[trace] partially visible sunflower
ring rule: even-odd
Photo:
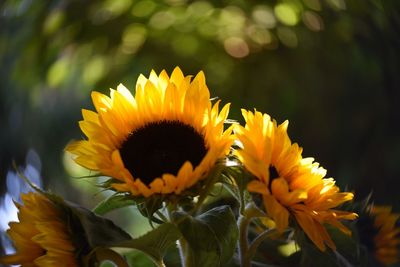
[[[400,229],[399,222],[400,214],[396,213],[392,213],[392,208],[388,206],[377,206],[371,205],[364,214],[360,215],[360,218],[357,222],[357,227],[359,234],[361,244],[365,246],[372,255],[382,264],[386,266],[389,265],[394,264],[400,261]]]
[[[66,266],[70,267],[77,266],[81,266],[82,257],[89,252],[89,245],[85,240],[85,236],[78,236],[68,224],[65,212],[58,205],[42,194],[30,192],[21,196],[23,204],[15,203],[19,210],[18,218],[20,222],[11,222],[9,230],[7,232],[14,244],[16,249],[16,253],[12,255],[7,255],[0,258],[0,263],[10,265],[19,264],[23,267],[34,266]]]
[[[296,144],[292,144],[287,132],[288,121],[279,125],[266,114],[241,110],[246,123],[245,127],[238,125],[235,129],[235,134],[242,147],[234,152],[247,170],[256,177],[248,185],[248,191],[262,195],[265,209],[275,222],[277,229],[281,231],[288,227],[290,218],[294,219],[310,239],[320,250],[324,251],[327,245],[333,249],[337,248],[324,227],[325,223],[333,225],[350,235],[350,232],[338,219],[355,219],[357,214],[332,209],[353,198],[353,193],[341,193],[332,178],[324,179],[326,171],[315,162],[313,158],[302,158],[302,148]]]
[[[135,196],[141,196],[148,197],[154,194],[181,194],[182,191],[191,187],[206,176],[219,159],[223,157],[228,153],[232,142],[231,129],[224,131],[224,123],[227,118],[229,110],[229,104],[225,105],[219,112],[219,101],[212,106],[209,91],[206,85],[203,72],[199,72],[193,80],[191,76],[185,76],[177,66],[172,73],[170,78],[164,70],[158,75],[152,70],[148,79],[141,74],[137,80],[135,97],[122,85],[117,86],[117,90],[111,89],[110,97],[97,92],[92,92],[92,99],[97,112],[82,109],[83,119],[79,124],[82,131],[87,136],[87,140],[79,141],[68,145],[67,150],[75,155],[75,161],[82,166],[113,178],[111,182],[113,189],[122,192],[128,192]]]

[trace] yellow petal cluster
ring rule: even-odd
[[[374,226],[378,233],[373,237],[375,248],[374,255],[382,264],[389,265],[399,262],[400,258],[400,252],[399,248],[400,242],[400,228],[397,223],[399,222],[400,214],[392,213],[392,208],[388,206],[374,206],[371,210],[371,215],[374,219]]]
[[[76,249],[71,239],[71,234],[69,231],[62,213],[55,205],[55,204],[42,194],[29,192],[31,193],[21,194],[23,204],[16,204],[19,210],[18,216],[19,222],[12,222],[9,224],[10,228],[7,232],[13,242],[16,249],[16,253],[12,255],[7,255],[0,258],[0,263],[10,265],[20,264],[22,267],[39,266],[43,267],[58,266],[79,266],[76,257]]]
[[[323,224],[330,224],[337,227],[344,232],[350,234],[350,231],[338,220],[343,219],[355,219],[357,215],[353,213],[333,209],[345,202],[353,199],[353,193],[341,192],[332,178],[324,178],[327,172],[312,158],[302,158],[302,148],[292,143],[287,133],[288,121],[279,125],[267,114],[242,110],[242,114],[246,122],[245,127],[238,125],[235,129],[235,135],[241,144],[241,148],[234,152],[248,171],[256,177],[248,185],[248,190],[262,195],[264,206],[267,212],[275,222],[278,230],[282,231],[289,226],[289,218],[294,218],[296,222],[317,247],[322,251],[326,250],[326,245],[335,250],[335,245],[325,228]],[[275,171],[278,177],[270,177]]]
[[[164,70],[158,75],[152,70],[148,79],[141,74],[137,80],[135,96],[121,84],[115,90],[111,89],[110,96],[95,92],[91,93],[96,112],[82,109],[83,120],[79,122],[80,128],[88,139],[71,143],[66,149],[74,155],[74,160],[82,166],[113,178],[112,188],[120,192],[128,192],[135,196],[141,195],[147,197],[156,194],[178,194],[194,185],[200,180],[204,178],[217,161],[228,153],[232,143],[231,128],[224,131],[224,123],[227,118],[229,110],[229,103],[219,110],[219,101],[212,105],[209,91],[206,84],[204,73],[200,72],[193,78],[189,76],[185,76],[177,66],[169,77]],[[170,121],[182,123],[193,128],[204,140],[207,152],[199,164],[194,167],[190,161],[184,162],[177,173],[164,173],[147,184],[143,182],[141,178],[127,169],[120,153],[121,148],[129,135],[147,125],[153,123]]]

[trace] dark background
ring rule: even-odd
[[[304,147],[303,155],[315,157],[341,187],[355,192],[360,199],[373,190],[375,203],[392,205],[399,212],[400,160],[400,53],[400,0],[357,0],[215,1],[189,1],[179,0],[157,1],[148,0],[68,1],[8,1],[0,2],[0,193],[5,194],[7,187],[6,178],[14,160],[20,166],[28,165],[40,171],[45,186],[73,201],[81,203],[90,208],[95,204],[97,190],[90,181],[78,181],[72,177],[82,176],[85,172],[72,163],[64,153],[64,148],[70,140],[83,138],[77,123],[81,118],[81,108],[93,109],[89,94],[93,89],[104,93],[122,83],[133,91],[138,74],[148,75],[152,68],[158,73],[164,68],[170,74],[175,66],[180,66],[186,74],[195,74],[200,70],[204,70],[212,96],[217,96],[225,103],[232,102],[230,118],[241,121],[240,108],[255,109],[268,113],[280,123],[288,118],[290,138]]]

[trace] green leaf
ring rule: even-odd
[[[322,266],[327,267],[340,267],[337,263],[336,257],[332,251],[328,248],[324,252],[318,249],[306,235],[303,231],[295,231],[296,238],[295,239],[298,243],[301,249],[300,262],[299,266],[304,267],[318,267]]]
[[[225,177],[224,185],[231,194],[236,198],[239,203],[243,200],[244,200],[244,193],[246,190],[247,184],[250,180],[247,173],[245,169],[244,169],[240,166],[234,166],[232,167],[228,167],[223,170],[223,177]]]
[[[164,223],[157,228],[153,230],[138,238],[115,243],[111,246],[115,247],[119,247],[136,249],[141,251],[148,255],[156,264],[161,265],[164,255],[168,248],[176,243],[176,242],[181,236],[180,232],[174,224],[170,223]]]
[[[305,267],[318,267],[322,266],[327,267],[339,267],[338,263],[336,257],[331,251],[327,251],[323,252],[319,250],[316,246],[309,244],[311,245],[303,246],[302,249],[301,262],[300,266]]]
[[[233,213],[229,206],[220,206],[212,209],[196,217],[193,217],[184,213],[178,212],[173,215],[175,216],[179,222],[178,226],[182,234],[189,245],[187,255],[190,266],[200,266],[205,267],[210,266],[221,266],[230,261],[235,250],[238,237],[238,231],[235,218]]]
[[[86,236],[87,241],[91,248],[100,247],[109,247],[113,244],[120,241],[127,240],[131,239],[130,235],[117,226],[111,221],[105,218],[98,216],[92,212],[84,208],[77,206],[70,206],[73,212],[79,219]]]
[[[136,203],[133,199],[126,196],[124,195],[114,194],[109,197],[98,204],[93,210],[93,212],[99,215],[103,215],[113,210],[124,207],[128,206],[133,205]]]

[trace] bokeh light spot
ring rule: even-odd
[[[180,36],[176,38],[172,41],[172,46],[175,51],[179,54],[185,56],[191,56],[195,54],[197,52],[198,48],[198,42],[196,38],[194,36],[185,34]]]
[[[304,23],[310,30],[318,32],[319,31],[323,30],[323,23],[322,19],[319,15],[314,12],[310,11],[305,11],[303,15],[303,21]]]
[[[84,68],[83,73],[83,77],[82,77],[84,82],[89,85],[95,84],[97,82],[104,76],[106,68],[106,59],[102,56],[94,56],[87,62]]]
[[[179,6],[183,5],[188,1],[186,0],[165,0],[166,3],[172,6]]]
[[[205,20],[197,25],[197,30],[201,35],[206,37],[211,38],[217,34],[217,25],[211,20]]]
[[[211,3],[203,1],[197,1],[190,4],[190,5],[187,10],[189,14],[193,17],[197,17],[198,18],[210,15],[210,13],[212,13],[214,9]]]
[[[246,19],[243,10],[237,7],[232,6],[228,6],[221,10],[218,22],[219,26],[219,32],[218,32],[221,39],[225,39],[230,36],[234,36],[241,35],[243,31],[245,25]]]
[[[103,2],[102,2],[99,7],[91,9],[89,16],[91,20],[94,24],[102,24],[108,21],[117,17],[127,11],[130,7],[132,3],[131,0],[107,0]]]
[[[288,242],[287,244],[281,245],[278,248],[279,252],[283,255],[287,257],[288,257],[293,254],[299,251],[300,249],[298,245],[294,242]]]
[[[164,30],[168,28],[174,23],[176,18],[175,17],[173,13],[168,11],[161,11],[156,13],[150,18],[149,25],[154,28],[160,30]]]
[[[280,27],[277,29],[277,33],[278,37],[283,44],[288,47],[293,48],[297,47],[298,43],[298,39],[296,33],[291,29],[287,27]]]
[[[56,11],[51,12],[44,22],[43,29],[44,34],[51,34],[55,32],[59,29],[63,22],[65,18],[65,16],[63,12],[59,10],[54,10]]]
[[[153,13],[153,12],[156,8],[157,5],[152,1],[148,0],[143,0],[145,1],[141,1],[134,5],[131,14],[137,17],[146,17]]]
[[[261,6],[257,6],[253,9],[252,16],[252,17],[257,24],[266,28],[270,29],[275,27],[276,25],[276,20],[272,10],[270,7],[263,5],[259,5]]]
[[[270,32],[266,29],[259,27],[255,25],[248,26],[247,33],[251,40],[257,44],[262,46],[263,45],[269,44],[272,40],[272,38]]]
[[[52,64],[48,71],[47,76],[47,84],[51,87],[56,87],[60,85],[61,85],[68,75],[69,61],[67,57],[64,57],[59,59],[54,63]]]
[[[321,4],[319,0],[303,0],[304,3],[307,7],[316,11],[321,11]]]
[[[230,37],[224,41],[224,47],[227,53],[233,57],[237,58],[241,58],[246,57],[249,53],[249,48],[247,44],[242,38],[236,37]]]
[[[127,11],[130,7],[132,3],[132,1],[130,0],[106,0],[108,1],[104,2],[104,9],[108,11],[112,14],[113,17],[119,16],[121,14]]]
[[[337,10],[345,10],[346,8],[346,4],[344,0],[327,0],[327,3],[333,8]]]
[[[138,51],[138,49],[142,46],[146,39],[147,35],[147,31],[144,25],[135,23],[128,26],[126,28],[123,33],[122,40],[122,52],[126,54],[132,54]]]
[[[293,26],[297,24],[299,20],[298,14],[296,7],[292,5],[284,3],[283,3],[276,5],[274,9],[275,14],[279,21],[286,25],[291,26]]]

